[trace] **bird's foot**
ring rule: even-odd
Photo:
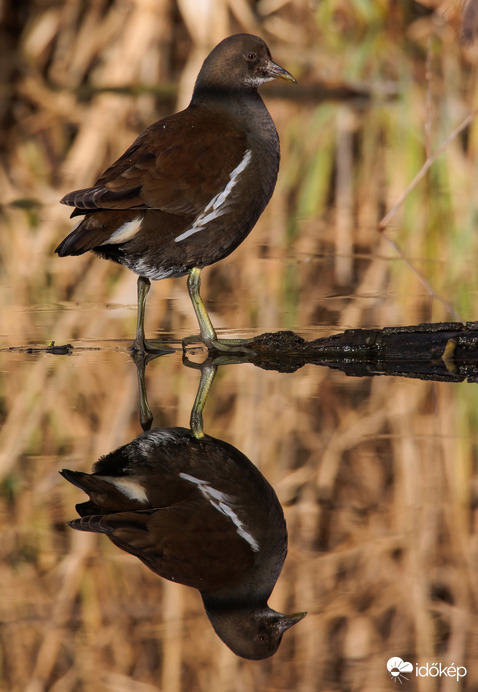
[[[157,356],[175,352],[174,348],[167,346],[161,342],[148,341],[135,339],[129,350],[133,356],[138,355],[143,357],[152,356],[156,357]]]
[[[210,353],[217,352],[228,354],[241,354],[250,355],[254,353],[253,349],[250,347],[253,343],[254,339],[251,338],[247,339],[220,339],[215,336],[212,338],[206,337],[199,335],[193,335],[182,339],[183,349],[190,344],[203,343],[207,348]]]
[[[183,350],[188,346],[192,344],[204,343],[202,337],[199,335],[190,335],[190,336],[183,338],[182,341]]]
[[[250,355],[254,353],[252,346],[254,340],[252,338],[246,339],[220,339],[216,338],[209,343],[205,343],[210,351],[218,351],[225,354],[241,354]]]

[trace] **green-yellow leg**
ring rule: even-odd
[[[190,361],[186,354],[187,353],[183,353],[183,364],[188,367],[201,371],[201,377],[194,403],[190,416],[190,428],[196,438],[199,439],[204,436],[202,413],[216,373],[219,366],[249,362],[247,355],[232,354],[228,354],[216,356],[210,356],[202,363]]]
[[[201,378],[190,417],[190,428],[196,438],[199,439],[204,436],[203,425],[203,420],[202,413],[210,390],[217,370],[217,366],[208,363],[201,366]]]
[[[140,423],[144,431],[150,430],[153,420],[153,416],[148,403],[145,379],[145,371],[147,363],[158,356],[154,354],[148,355],[136,351],[132,356],[137,369],[137,376],[139,397]]]
[[[151,287],[151,283],[149,279],[139,275],[137,282],[137,317],[136,338],[131,350],[138,351],[142,354],[147,352],[145,337],[144,324],[146,299]]]
[[[161,344],[154,346],[150,343],[146,343],[144,326],[146,301],[151,285],[150,279],[139,275],[137,282],[137,317],[136,338],[131,348],[134,353],[147,354],[154,354],[158,355],[174,351],[175,350]]]
[[[200,284],[201,286],[200,274],[201,270],[196,267],[190,270],[187,283],[189,295],[199,324],[201,338],[208,347],[217,340],[217,335],[200,295]]]
[[[188,277],[188,290],[199,325],[200,329],[200,338],[209,349],[213,349],[224,352],[233,353],[244,352],[249,353],[251,350],[246,347],[254,340],[250,339],[218,339],[214,328],[200,295],[200,269],[195,267],[190,270]],[[182,343],[187,343],[191,340],[187,339]]]

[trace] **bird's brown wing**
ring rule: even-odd
[[[69,522],[72,527],[79,530],[105,533],[120,548],[137,557],[156,573],[167,579],[197,588],[202,591],[212,592],[236,582],[254,562],[254,552],[247,540],[240,536],[230,519],[202,501],[195,503],[190,500],[164,508],[151,510],[123,512],[107,515],[88,516]]]
[[[241,162],[246,150],[245,135],[232,127],[226,119],[221,119],[212,127],[206,111],[188,109],[151,125],[113,165],[106,170],[92,187],[71,192],[60,201],[64,204],[75,207],[74,215],[103,210],[155,209],[174,214],[193,216],[201,212],[213,197],[225,188],[232,170]]]

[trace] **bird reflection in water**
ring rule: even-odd
[[[264,659],[275,653],[286,630],[304,617],[305,613],[285,615],[270,609],[267,602],[282,568],[287,551],[287,531],[282,508],[272,487],[251,461],[230,444],[204,434],[197,421],[202,421],[201,411],[215,372],[214,366],[204,370],[191,419],[193,428],[154,428],[144,432],[132,441],[98,460],[91,474],[68,470],[60,472],[66,479],[86,492],[90,500],[75,506],[80,517],[68,523],[73,529],[106,534],[115,545],[138,558],[153,571],[164,578],[198,589],[211,624],[219,637],[237,655],[249,659]]]

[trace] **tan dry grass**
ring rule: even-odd
[[[140,128],[174,107],[162,85],[178,84],[177,102],[184,105],[202,57],[222,36],[237,30],[255,31],[267,37],[276,58],[306,82],[341,76],[399,94],[397,100],[360,108],[289,101],[268,99],[282,139],[283,161],[277,192],[251,238],[230,258],[205,273],[205,293],[217,323],[229,330],[252,326],[255,331],[290,326],[307,334],[338,328],[404,323],[449,316],[406,265],[377,233],[378,222],[424,163],[427,149],[433,151],[474,106],[476,47],[460,50],[451,24],[411,16],[407,3],[224,1],[92,1],[29,5],[26,26],[19,26],[11,89],[0,178],[3,206],[1,306],[5,347],[55,340],[105,347],[66,358],[2,352],[0,456],[2,541],[0,547],[0,687],[5,690],[192,691],[391,689],[383,666],[392,654],[469,666],[464,690],[478,685],[476,395],[471,387],[385,379],[356,381],[310,366],[290,376],[260,371],[250,366],[229,366],[220,372],[205,414],[207,432],[235,444],[261,468],[285,504],[291,551],[270,603],[278,609],[309,609],[309,616],[287,635],[274,659],[259,664],[237,660],[214,636],[195,593],[161,580],[106,542],[65,529],[79,493],[61,482],[56,471],[63,466],[87,469],[93,460],[138,434],[135,373],[122,341],[134,328],[134,276],[89,257],[60,261],[50,253],[70,227],[57,201],[67,189],[87,184],[127,146]],[[392,233],[406,257],[463,316],[474,319],[476,236],[476,123],[472,124],[466,148],[456,139],[396,216]],[[150,402],[159,425],[186,425],[196,385],[195,374],[184,369],[176,356],[151,363],[148,376]],[[169,281],[155,287],[148,306],[148,331],[165,329],[180,337],[195,328],[183,281]],[[41,202],[28,211],[7,205],[22,198]],[[436,690],[434,680],[418,679],[409,689]],[[141,91],[140,96],[101,90],[124,86]],[[434,49],[427,59],[432,78],[424,79],[430,36]],[[441,689],[457,689],[447,680]]]

